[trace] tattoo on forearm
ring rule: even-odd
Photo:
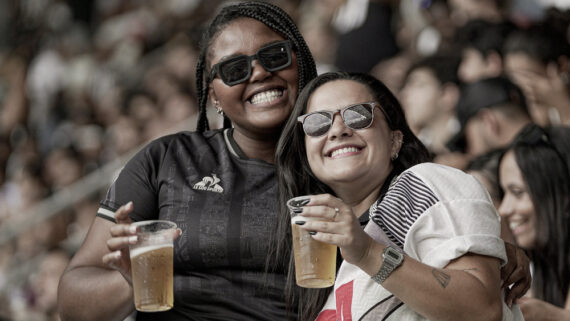
[[[446,288],[450,281],[450,275],[447,274],[440,270],[436,269],[432,269],[432,274],[438,282],[442,287],[442,288]]]

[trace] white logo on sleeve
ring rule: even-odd
[[[219,193],[223,193],[223,188],[218,184],[221,180],[213,173],[211,177],[207,176],[203,177],[201,181],[193,185],[193,189],[197,190],[201,190],[214,192]]]

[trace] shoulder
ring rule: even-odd
[[[169,151],[182,149],[189,150],[193,150],[196,152],[204,148],[210,149],[214,146],[216,150],[224,146],[223,130],[213,130],[211,131],[203,132],[185,131],[163,136],[155,139],[148,143],[141,151],[146,154],[157,155],[162,155]]]
[[[475,177],[460,170],[452,167],[434,163],[423,163],[414,166],[403,172],[398,178],[402,183],[411,181],[414,182],[416,187],[423,187],[435,195],[440,201],[448,201],[456,199],[488,199],[488,193],[484,187]]]

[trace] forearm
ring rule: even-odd
[[[471,273],[478,273],[482,271],[466,271],[459,269],[436,269],[406,256],[403,263],[385,280],[382,286],[395,295],[415,311],[431,320],[500,320],[502,311],[498,270],[497,264],[496,287],[491,289]],[[381,266],[382,258],[377,254],[382,252],[384,246],[374,242],[373,247],[359,264],[360,268],[370,275],[374,275]]]
[[[117,320],[122,321],[134,310],[134,306],[131,286],[126,281],[119,272],[97,267],[77,267],[65,272],[61,279],[58,290],[58,305],[60,316],[63,321],[75,320]]]

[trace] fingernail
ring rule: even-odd
[[[301,198],[291,202],[290,205],[296,207],[301,207],[306,205],[310,202],[310,198]]]
[[[315,235],[318,233],[315,231],[309,231],[308,233],[311,235]]]
[[[179,235],[180,237],[183,233],[182,229],[181,228],[177,228],[177,230],[179,231]]]
[[[136,244],[138,239],[138,237],[136,236],[130,236],[128,240],[130,244]]]
[[[299,225],[303,225],[307,222],[303,221],[295,221],[295,224]]]
[[[292,208],[293,213],[298,214],[302,213],[303,212],[303,208]]]
[[[128,231],[132,234],[136,233],[137,231],[137,227],[135,226],[130,226]]]

